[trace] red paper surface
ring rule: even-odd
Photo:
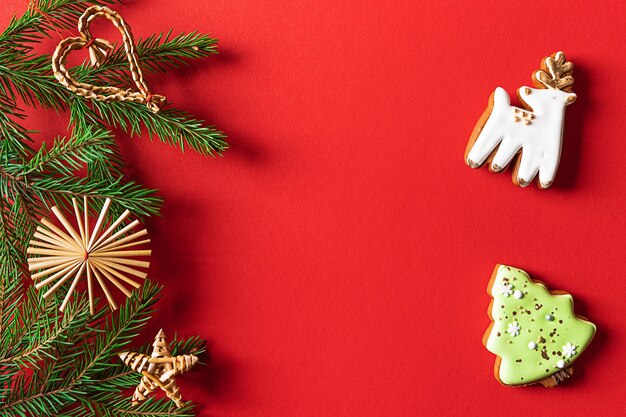
[[[625,373],[624,256],[626,164],[626,59],[623,51],[625,3],[475,2],[353,1],[154,1],[117,6],[138,37],[174,28],[174,32],[199,30],[220,38],[220,55],[164,76],[147,75],[150,86],[181,108],[192,111],[228,132],[231,147],[222,158],[208,159],[142,138],[130,140],[120,136],[130,176],[159,190],[166,201],[162,217],[148,222],[154,248],[150,277],[166,286],[158,312],[141,341],[150,341],[161,325],[167,334],[200,335],[209,339],[210,363],[179,379],[184,398],[198,402],[200,416],[259,417],[296,416],[558,416],[623,415],[626,408],[623,377]],[[576,311],[598,324],[597,337],[575,365],[575,377],[558,389],[503,387],[493,377],[494,356],[480,344],[488,323],[486,285],[496,262],[520,267],[552,287],[573,293]],[[513,95],[516,88],[528,84],[542,57],[561,49],[575,65],[577,102],[567,109],[562,160],[554,187],[548,191],[513,186],[509,172],[499,175],[466,167],[462,159],[466,141],[492,90],[499,84]],[[40,110],[26,122],[49,137],[64,132],[68,116]],[[25,9],[26,1],[3,1],[1,23]]]

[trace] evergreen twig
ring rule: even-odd
[[[111,215],[118,215],[127,208],[141,219],[158,213],[161,203],[153,191],[125,177],[123,159],[112,132],[117,127],[132,136],[144,133],[182,149],[188,147],[204,155],[218,155],[228,147],[222,133],[186,112],[166,108],[156,115],[143,106],[130,103],[110,103],[90,102],[67,91],[52,75],[49,55],[37,53],[35,46],[44,38],[76,27],[76,20],[89,4],[116,4],[118,0],[37,0],[38,8],[13,19],[0,37],[0,416],[170,416],[192,416],[193,409],[190,403],[179,409],[164,399],[151,399],[134,408],[120,391],[135,386],[141,378],[117,359],[116,354],[135,338],[151,316],[161,287],[148,281],[128,299],[119,311],[109,316],[102,310],[91,317],[85,296],[73,297],[62,314],[58,310],[63,291],[58,291],[45,301],[33,286],[27,286],[26,249],[40,218],[48,215],[52,204],[67,209],[74,198],[90,197],[97,212],[105,198],[112,198]],[[147,72],[163,72],[217,52],[215,39],[195,32],[174,36],[168,32],[150,36],[137,42],[137,50]],[[58,112],[69,110],[70,136],[36,146],[31,139],[32,132],[23,127],[24,115],[21,105],[52,109]],[[80,66],[72,71],[79,80],[96,84],[129,85],[125,55],[116,50],[100,68]],[[175,339],[170,343],[173,354],[204,353],[204,341],[198,338]],[[138,350],[147,353],[151,345],[146,344]]]

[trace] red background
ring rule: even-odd
[[[151,278],[166,285],[160,310],[142,339],[149,342],[160,325],[167,333],[208,337],[211,363],[180,379],[184,397],[198,402],[201,416],[349,416],[622,415],[626,409],[623,376],[625,372],[624,235],[626,128],[626,59],[623,53],[625,3],[615,1],[592,7],[583,2],[549,3],[542,1],[505,2],[325,1],[153,1],[117,6],[138,36],[166,30],[207,32],[220,39],[221,55],[164,76],[147,76],[152,87],[180,108],[190,110],[229,133],[230,148],[221,159],[206,158],[143,139],[121,139],[132,177],[160,190],[166,201],[162,218],[149,221],[154,251]],[[575,377],[559,389],[503,387],[493,377],[494,356],[480,344],[488,323],[486,285],[495,263],[506,263],[526,270],[552,287],[574,293],[577,312],[597,323],[598,335],[577,363]],[[541,58],[561,48],[575,64],[577,102],[567,110],[562,163],[552,190],[519,189],[510,182],[510,172],[498,175],[465,167],[462,157],[469,134],[494,88],[499,85],[510,91],[528,83]],[[49,135],[63,133],[68,116],[39,111],[27,123]],[[25,9],[26,0],[3,1],[1,23]]]

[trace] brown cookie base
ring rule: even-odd
[[[567,367],[554,374],[537,382],[547,388],[551,388],[555,387],[561,383],[565,380],[573,375],[573,367]]]

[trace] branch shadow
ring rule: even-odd
[[[199,98],[193,83],[189,83],[190,79],[198,80],[202,78],[206,79],[213,72],[219,74],[222,69],[227,70],[235,65],[242,66],[242,60],[241,55],[231,48],[219,48],[218,54],[202,59],[190,61],[187,65],[167,72],[169,89],[176,91],[177,96],[184,97],[179,105],[175,102],[168,105],[193,114],[199,119],[223,132],[227,135],[228,149],[224,150],[224,155],[229,155],[248,164],[258,165],[266,163],[267,151],[254,136],[251,132],[243,131],[238,127],[222,121],[210,111],[212,99],[206,100],[209,105],[196,106],[193,111],[187,110],[195,105]],[[154,85],[158,87],[166,84],[163,77],[155,79]],[[220,104],[216,101],[215,105]]]
[[[153,256],[153,268],[164,275],[155,278],[167,287],[158,305],[159,311],[149,325],[153,333],[158,330],[157,322],[164,322],[173,327],[177,323],[193,323],[198,321],[199,314],[211,315],[211,294],[216,293],[210,289],[219,282],[202,249],[197,247],[197,243],[185,236],[213,236],[211,218],[189,220],[190,214],[210,211],[205,204],[184,196],[180,197],[168,197],[162,210],[162,217],[148,219],[148,225],[154,242],[169,242],[155,249]],[[211,72],[240,64],[240,56],[227,48],[216,55],[192,62],[188,65],[168,72],[176,75],[167,79],[167,85],[171,82],[170,89],[176,89],[177,95],[190,98],[179,105],[172,103],[173,107],[182,109],[227,133],[229,146],[223,155],[242,160],[244,166],[256,166],[267,162],[267,154],[260,140],[250,139],[252,135],[245,131],[221,122],[210,110],[210,106],[199,106],[190,112],[188,103],[201,99],[187,79],[206,79]],[[193,378],[187,378],[186,384],[214,399],[225,401],[242,395],[242,390],[237,381],[241,373],[235,363],[217,349],[214,342],[207,343],[207,353],[200,359],[207,364],[193,369]],[[198,415],[206,415],[209,411],[209,404],[201,398],[194,398]],[[134,150],[135,146],[129,139],[125,145],[130,160],[139,158]],[[130,173],[141,182],[142,176],[140,170],[130,168]],[[165,86],[164,76],[153,84]],[[213,158],[205,158],[207,164],[214,163]],[[210,105],[213,99],[203,99]],[[145,133],[140,140],[148,140]],[[173,147],[170,152],[181,152]]]
[[[175,313],[175,317],[169,321],[173,324],[177,322],[192,322],[199,312],[205,314],[210,307],[209,295],[213,293],[209,284],[214,281],[211,276],[211,265],[199,255],[203,252],[196,247],[196,241],[184,238],[195,235],[208,236],[213,235],[210,221],[197,221],[188,213],[198,213],[201,207],[204,211],[206,207],[184,199],[169,198],[163,208],[161,217],[148,219],[146,223],[151,235],[151,239],[156,242],[170,242],[166,244],[154,245],[153,250],[151,270],[158,272],[162,275],[154,278],[167,287],[167,292],[163,294],[159,305]],[[198,283],[202,283],[202,288],[194,290]],[[160,313],[166,319],[173,315]]]
[[[226,400],[241,396],[241,391],[234,392],[233,388],[236,382],[238,370],[236,363],[220,353],[212,347],[214,343],[207,341],[207,351],[201,359],[206,365],[200,368],[194,376],[193,380],[189,381],[189,385],[202,392],[206,395],[214,399]],[[208,408],[204,405],[198,405],[198,411],[204,411]]]

